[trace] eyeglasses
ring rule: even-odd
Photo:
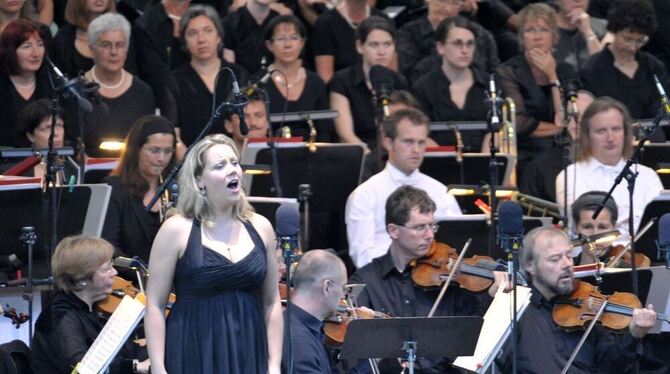
[[[633,37],[621,35],[618,36],[620,37],[622,42],[627,45],[632,47],[641,48],[646,45],[649,41],[649,36],[645,36],[639,39]]]
[[[476,44],[477,43],[473,40],[464,41],[460,39],[452,42],[446,42],[446,44],[451,45],[458,49],[461,49],[465,47],[468,49],[474,48]]]
[[[100,48],[105,50],[109,52],[113,50],[113,49],[120,50],[124,50],[128,47],[126,42],[118,42],[114,43],[110,42],[100,42],[98,43],[97,44],[98,48]]]
[[[338,288],[341,289],[344,294],[348,293],[347,292],[347,290],[346,283],[340,285],[338,283],[331,279],[324,279],[325,282],[329,282],[335,285],[337,289]]]
[[[297,34],[292,34],[294,35],[284,36],[284,35],[272,38],[272,41],[276,43],[280,43],[284,44],[288,42],[288,41],[293,42],[297,42],[302,41],[303,37]]]
[[[437,233],[439,229],[439,225],[436,223],[432,223],[428,224],[424,224],[413,226],[397,225],[417,232],[418,233],[425,233],[429,230],[433,232],[433,233]]]
[[[170,148],[150,147],[145,147],[144,150],[155,156],[160,154],[161,153],[166,156],[170,156],[175,153],[175,149],[174,148]]]

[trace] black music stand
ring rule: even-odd
[[[644,235],[640,237],[636,243],[636,253],[642,253],[649,257],[653,263],[666,263],[665,256],[661,253],[661,258],[657,257],[657,251],[656,240],[658,237],[658,219],[664,214],[670,212],[670,194],[661,194],[653,199],[645,208],[639,227],[643,227],[652,219],[656,218],[656,220],[652,226]],[[646,145],[645,148],[649,146],[650,145]]]
[[[469,251],[469,255],[483,255],[498,259],[506,258],[503,250],[497,246],[491,251],[488,250],[488,233],[490,229],[488,222],[488,216],[481,214],[477,215],[467,215],[460,217],[452,217],[446,220],[438,222],[440,228],[435,235],[435,240],[446,243],[460,251],[469,238],[473,239]],[[525,233],[536,227],[551,225],[551,217],[523,217],[523,224]]]
[[[484,121],[449,121],[445,122],[430,122],[430,137],[436,141],[439,145],[452,145],[459,146],[459,141],[463,152],[479,152],[481,148],[482,139],[488,131],[488,124]]]
[[[313,248],[330,248],[343,249],[347,247],[344,219],[344,208],[349,194],[359,185],[364,151],[362,145],[316,143],[316,149],[313,153],[302,143],[294,143],[287,147],[278,144],[276,148],[278,166],[280,171],[279,181],[284,197],[298,198],[300,184],[310,184],[312,195],[309,200],[309,214],[310,218],[309,231],[309,246],[305,250]],[[250,196],[260,196],[273,197],[277,195],[272,175],[245,175],[244,184]],[[263,143],[256,143],[245,148],[242,160],[244,164],[273,164],[272,150]]]
[[[418,358],[449,358],[453,361],[457,356],[471,356],[474,352],[483,321],[483,317],[460,317],[403,317],[387,319],[360,319],[351,321],[348,326],[341,352],[342,358],[350,360],[373,358],[408,358],[408,349],[413,349],[414,355]],[[459,337],[456,339],[444,337]]]
[[[649,167],[654,170],[657,170],[661,164],[670,164],[670,143],[647,143],[641,151],[639,157],[639,163]],[[670,174],[658,174],[661,180],[665,189],[670,189]]]
[[[446,185],[453,184],[472,184],[476,185],[487,184],[489,179],[488,170],[490,156],[487,154],[463,154],[463,163],[464,177],[462,182],[460,176],[460,166],[457,160],[455,152],[426,152],[423,162],[420,169],[424,173]],[[499,173],[498,185],[505,185],[509,180],[512,169],[512,163],[507,155],[502,154],[498,154],[496,158],[501,164],[505,171],[504,173]]]

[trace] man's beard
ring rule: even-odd
[[[573,290],[574,278],[571,269],[565,269],[561,274],[556,282],[550,285],[543,276],[537,277],[536,281],[542,283],[545,288],[549,290],[553,293],[557,295],[567,295],[571,294]],[[565,275],[570,275],[571,279],[570,283],[564,284],[561,281],[561,280]]]

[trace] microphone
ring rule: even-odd
[[[515,201],[505,201],[500,206],[498,214],[498,231],[497,235],[498,241],[502,249],[507,253],[508,273],[512,276],[514,268],[514,259],[513,252],[518,251],[522,245],[524,231],[523,226],[522,211],[520,205]]]
[[[487,102],[491,105],[488,115],[490,120],[489,123],[491,130],[496,132],[500,130],[501,123],[500,120],[500,116],[498,112],[498,104],[499,100],[495,84],[495,75],[491,73],[489,81],[489,89]]]
[[[147,266],[140,258],[136,256],[131,258],[120,256],[113,259],[113,266],[121,268],[135,269],[139,268],[147,271]]]
[[[247,97],[251,96],[260,88],[264,86],[268,82],[272,75],[276,70],[272,69],[274,70],[267,71],[265,75],[264,75],[258,80],[245,88],[245,93]]]
[[[666,114],[670,114],[670,104],[668,100],[668,98],[664,89],[661,83],[656,74],[653,75],[656,86],[656,87],[661,97],[661,102],[664,110]]]
[[[569,103],[569,109],[571,114],[578,116],[579,112],[576,102],[578,97],[578,93],[580,89],[580,84],[578,80],[574,79],[565,79],[563,85],[564,89],[563,96],[563,100],[567,103]]]
[[[298,239],[300,227],[300,215],[298,205],[294,204],[281,204],[277,210],[275,215],[276,229],[278,244],[284,253],[291,254],[298,246]]]
[[[81,84],[79,77],[69,80],[56,66],[50,59],[51,58],[46,57],[45,59],[53,72],[54,72],[61,82],[62,86],[63,96],[66,99],[70,97],[75,97],[80,107],[86,112],[92,112],[92,106],[89,100],[88,100],[82,96],[82,92],[86,92],[86,88]]]
[[[393,90],[393,75],[389,69],[381,65],[373,65],[370,70],[369,77],[375,94],[381,106],[382,106],[384,115],[387,116],[390,114],[388,106],[390,103],[390,96]]]
[[[231,70],[232,82],[232,89],[233,99],[232,103],[233,111],[238,114],[239,120],[239,127],[241,135],[245,136],[248,134],[249,130],[245,120],[244,108],[249,100],[241,92],[236,75]]]
[[[665,213],[660,219],[658,225],[658,239],[656,240],[657,250],[657,257],[660,258],[662,253],[666,254],[665,255],[666,263],[666,268],[670,268],[670,213]]]

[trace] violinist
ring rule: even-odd
[[[592,218],[593,214],[605,196],[606,192],[596,191],[591,191],[583,194],[573,203],[572,215],[574,231],[577,236],[587,237],[614,230],[618,215],[618,208],[614,201],[610,196],[606,201],[604,207],[595,219]],[[581,251],[574,259],[575,265],[584,265],[599,262],[607,263],[607,253],[611,250],[611,245],[595,245],[595,251],[591,251],[588,244],[583,244]]]
[[[558,298],[572,294],[574,281],[572,252],[567,235],[563,231],[550,227],[540,227],[530,231],[524,239],[519,258],[521,271],[531,285],[531,301],[518,324],[518,373],[560,373],[582,336],[582,331],[566,331],[557,326],[553,321],[552,312]],[[636,355],[635,344],[656,324],[656,314],[649,304],[646,309],[634,309],[629,327],[623,334],[617,334],[599,325],[594,328],[571,366],[570,373],[614,372],[621,373],[634,361]],[[512,351],[508,343],[497,363],[503,373],[511,372],[512,362]]]
[[[303,255],[295,270],[293,281],[295,293],[291,307],[291,329],[285,333],[283,349],[282,372],[287,374],[290,357],[287,350],[289,334],[293,348],[293,372],[304,374],[331,374],[331,365],[328,354],[324,347],[323,321],[335,312],[341,299],[344,299],[344,286],[347,280],[346,268],[341,259],[335,255],[325,250],[313,249]]]
[[[57,246],[51,260],[52,273],[58,290],[49,304],[44,307],[36,322],[32,349],[34,369],[36,373],[60,373],[69,374],[82,359],[102,329],[103,325],[93,308],[95,303],[105,299],[111,292],[116,271],[112,265],[113,246],[105,240],[83,235],[66,237]],[[110,373],[149,373],[149,359],[139,361],[131,358],[136,354],[122,350],[112,362],[110,366]]]
[[[349,283],[361,283],[367,285],[357,298],[358,305],[367,307],[379,312],[387,313],[393,317],[424,317],[428,315],[440,290],[423,288],[412,282],[411,271],[413,261],[427,255],[438,227],[434,216],[436,205],[426,192],[420,189],[406,185],[395,190],[386,201],[386,229],[392,241],[385,255],[377,258],[354,273]],[[481,316],[490,301],[489,296],[483,295],[483,301],[473,294],[456,287],[448,289],[435,314],[437,316]],[[437,368],[430,363],[419,360],[419,365],[425,370],[439,370],[439,372],[450,372],[448,367]],[[496,273],[496,280],[494,289],[506,279],[506,273]],[[380,370],[384,371],[400,372],[384,365],[392,363],[383,362],[380,366]]]

